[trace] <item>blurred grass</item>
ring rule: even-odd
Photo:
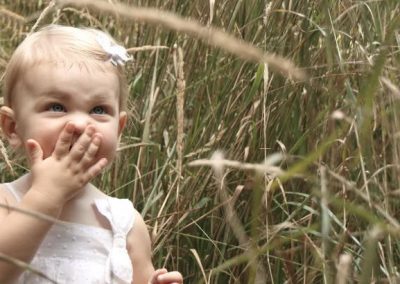
[[[58,6],[44,14],[38,26],[54,22],[79,26],[92,26],[105,29],[128,48],[152,45],[166,46],[170,49],[133,52],[134,64],[127,67],[130,86],[130,122],[124,134],[120,155],[113,167],[96,181],[100,187],[114,195],[132,199],[150,227],[153,240],[155,265],[181,270],[188,283],[343,283],[349,281],[364,283],[399,283],[399,228],[397,221],[399,214],[399,137],[400,129],[398,109],[399,55],[399,4],[397,0],[375,1],[305,1],[278,0],[274,1],[249,0],[245,1],[215,1],[211,25],[268,53],[274,53],[290,60],[309,76],[305,82],[294,81],[274,71],[268,64],[247,62],[191,34],[178,32],[144,21],[139,22],[117,13],[104,13],[93,7]],[[5,65],[14,48],[32,28],[41,14],[48,5],[49,1],[0,0],[0,72],[4,71]],[[207,26],[210,21],[210,1],[168,0],[164,1],[128,0],[122,4],[162,9]],[[179,155],[177,107],[178,64],[174,59],[174,45],[182,49],[184,82],[183,135],[183,157]],[[189,167],[191,161],[211,158],[215,150],[222,150],[227,159],[255,165],[255,169],[226,166],[223,162],[219,174],[214,174],[218,160],[211,166]],[[276,175],[256,167],[272,154],[279,152],[286,158],[278,164],[285,173]],[[4,159],[0,163],[2,181],[14,178]],[[13,169],[18,173],[24,172],[23,163],[8,151]],[[351,263],[341,260],[343,256],[351,256]]]

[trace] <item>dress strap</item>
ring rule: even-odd
[[[20,196],[12,185],[11,183],[3,183],[3,187],[14,196],[17,202],[20,202],[21,198]]]
[[[106,283],[130,284],[132,280],[133,270],[131,261],[127,249],[127,245],[126,238],[134,223],[135,210],[131,201],[127,199],[121,199],[109,197],[108,198],[95,200],[95,204],[98,210],[103,216],[107,218],[111,225],[113,236],[113,243],[107,260],[106,279]]]

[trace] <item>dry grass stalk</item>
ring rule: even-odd
[[[149,99],[149,105],[145,115],[145,124],[142,139],[144,145],[148,144],[150,140],[150,131],[151,117],[154,106],[159,93],[159,89],[158,87],[150,94]]]
[[[14,175],[15,173],[10,160],[7,153],[7,150],[2,139],[0,137],[0,152],[5,162],[11,173],[12,174]],[[4,99],[2,96],[0,99],[0,105],[3,105],[4,101]],[[2,131],[0,128],[0,135],[2,135]]]
[[[21,24],[24,24],[26,21],[24,17],[3,7],[0,7],[0,15],[4,15],[4,16],[17,22]]]
[[[239,242],[243,247],[249,247],[249,239],[240,220],[237,215],[232,206],[232,202],[229,202],[230,199],[225,189],[224,180],[224,176],[225,166],[223,162],[225,158],[221,152],[216,152],[212,155],[209,166],[210,165],[212,166],[216,179],[218,186],[218,191],[221,199],[221,203],[224,205],[225,213],[226,211],[225,217],[227,222],[230,226],[235,236]]]
[[[48,280],[52,283],[58,283],[46,275],[40,271],[33,268],[27,263],[21,261],[17,259],[11,257],[0,252],[0,261],[4,261],[16,266],[24,270],[27,270],[39,276],[44,279]],[[12,210],[18,212],[22,214],[28,215],[34,218],[40,219],[48,222],[60,224],[58,225],[64,225],[64,222],[61,221],[55,218],[36,212],[28,210],[26,210],[7,204],[0,203],[0,207],[8,210]]]
[[[380,78],[381,83],[385,86],[387,87],[387,88],[393,96],[394,98],[399,99],[400,99],[400,89],[387,78],[382,76]]]
[[[11,161],[9,160],[6,148],[2,140],[0,138],[0,152],[7,166],[13,175],[14,175],[14,170],[11,164]]]
[[[323,272],[324,278],[324,283],[333,283],[331,278],[332,274],[331,268],[328,261],[329,257],[330,247],[330,239],[329,239],[331,228],[331,223],[329,213],[329,195],[326,174],[326,169],[324,166],[320,166],[319,173],[320,171],[320,178],[321,198],[320,202],[321,210],[321,235],[322,239],[321,246],[321,251],[323,255],[323,261],[322,265],[324,273]]]
[[[365,202],[369,203],[370,198],[369,198],[367,194],[363,193],[363,188],[359,188],[353,183],[347,180],[341,176],[334,172],[328,169],[327,173],[328,173],[334,178],[342,183],[347,189],[351,190],[358,196],[362,198]],[[392,216],[383,208],[377,203],[373,203],[369,206],[374,209],[382,216],[386,219],[391,226],[393,226],[394,230],[400,232],[400,224],[397,220],[397,219]],[[391,228],[386,228],[389,229]]]
[[[350,279],[351,273],[352,256],[348,254],[342,254],[340,256],[338,265],[337,270],[336,284],[344,284],[348,283]]]
[[[360,163],[362,171],[361,171],[364,183],[364,185],[366,192],[369,205],[372,209],[372,204],[368,182],[366,170],[366,166],[362,152],[363,146],[365,145],[361,145],[360,136],[357,124],[355,122],[354,127],[354,132],[359,151],[359,155]]]
[[[56,223],[60,225],[64,225],[64,222],[59,220],[59,219],[51,217],[47,215],[37,212],[29,210],[22,209],[18,207],[12,206],[8,204],[4,203],[0,203],[0,208],[3,208],[7,210],[12,210],[18,212],[22,214],[28,215],[34,218],[40,219],[51,223]]]
[[[132,53],[144,51],[151,51],[161,49],[167,49],[170,47],[164,46],[154,46],[146,45],[144,46],[128,48],[127,51],[128,53]]]
[[[186,84],[184,76],[183,65],[184,67],[183,54],[182,50],[183,49],[179,48],[174,50],[174,56],[177,56],[177,100],[176,104],[177,116],[177,154],[178,158],[177,161],[177,165],[178,177],[181,178],[182,174],[183,155],[184,141],[183,143],[184,129],[184,104],[185,88]]]
[[[52,283],[58,284],[56,283],[59,283],[52,279],[42,272],[31,267],[30,264],[23,262],[17,259],[4,254],[0,252],[0,261],[3,261],[11,264],[12,265],[19,267],[20,269],[29,271],[38,276]]]
[[[272,69],[281,73],[290,78],[301,80],[305,80],[305,73],[294,65],[291,61],[277,55],[269,53],[265,53],[251,44],[241,41],[234,37],[216,28],[212,28],[206,27],[194,21],[182,18],[172,13],[150,8],[131,6],[118,3],[114,4],[102,1],[94,0],[58,0],[56,4],[63,5],[71,5],[83,7],[88,6],[100,11],[116,14],[141,22],[145,22],[154,25],[184,33],[202,40],[206,43],[223,49],[245,60],[261,63],[267,63]]]
[[[375,225],[368,233],[365,243],[364,248],[363,257],[361,265],[361,273],[359,283],[371,283],[375,282],[374,280],[378,266],[379,257],[378,250],[378,242],[384,237],[385,233],[379,226]]]
[[[249,163],[241,163],[241,162],[224,159],[223,158],[219,159],[212,158],[210,159],[201,159],[193,161],[188,164],[190,166],[210,166],[214,168],[217,167],[227,167],[242,170],[253,170],[259,172],[270,174],[276,176],[282,175],[284,173],[280,167],[272,166],[272,162],[266,159],[264,163],[259,164]],[[275,159],[276,157],[272,157]]]
[[[267,26],[269,17],[271,13],[272,7],[272,0],[271,2],[267,2],[265,6],[263,18],[263,23],[266,27]]]
[[[270,82],[269,73],[269,69],[268,64],[264,64],[263,79],[263,90],[262,105],[263,117],[262,115],[263,121],[263,138],[264,158],[268,157],[267,156],[267,139],[268,119],[270,111],[267,111],[267,101],[268,91],[270,87],[272,78]]]
[[[196,261],[198,264],[202,273],[204,281],[204,283],[208,284],[210,283],[207,279],[204,268],[201,261],[200,257],[195,249],[190,249],[190,250],[194,256]]]
[[[48,6],[44,9],[35,23],[32,27],[30,33],[31,33],[35,32],[40,23],[55,6],[55,1],[53,0],[49,2]]]
[[[215,0],[209,0],[209,4],[210,4],[209,8],[210,12],[208,24],[210,26],[212,23],[214,16],[214,12]]]
[[[179,199],[181,186],[182,176],[183,154],[184,144],[183,140],[184,132],[184,99],[186,82],[185,81],[183,68],[184,64],[183,53],[182,48],[174,48],[174,62],[177,62],[176,66],[177,82],[177,99],[176,103],[177,119],[177,143],[176,141],[177,159],[176,163],[177,171],[177,176],[176,199],[176,205],[178,209],[178,212],[180,212],[180,201]],[[179,234],[177,237],[177,246],[179,249]],[[178,218],[181,216],[178,214]]]
[[[266,275],[263,267],[259,265],[258,253],[256,249],[250,239],[247,235],[243,225],[240,220],[235,210],[234,210],[232,202],[229,202],[230,198],[226,190],[224,180],[225,173],[224,158],[223,153],[219,151],[215,151],[211,158],[212,163],[211,165],[213,169],[218,186],[218,191],[220,199],[224,206],[225,214],[224,216],[232,231],[242,247],[244,248],[249,260],[250,270],[255,273],[254,278],[255,283],[265,283],[266,279]]]

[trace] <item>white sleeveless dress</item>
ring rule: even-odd
[[[95,200],[96,209],[111,223],[112,231],[98,227],[74,223],[63,222],[62,224],[54,224],[43,241],[30,265],[34,269],[43,273],[49,278],[59,284],[75,283],[94,284],[122,284],[131,283],[132,277],[132,265],[126,247],[126,238],[128,233],[133,226],[134,220],[134,206],[128,199],[120,199],[108,197],[104,199]],[[38,284],[54,283],[30,271],[26,270],[15,283]],[[4,186],[19,202],[22,198],[9,183]]]

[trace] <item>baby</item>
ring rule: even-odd
[[[120,136],[127,122],[126,105],[128,89],[124,78],[123,65],[129,58],[124,48],[116,44],[112,38],[98,30],[51,25],[27,37],[15,51],[7,67],[4,82],[4,104],[0,110],[0,119],[2,130],[11,147],[22,150],[29,159],[30,172],[9,183],[0,184],[0,203],[10,205],[9,209],[0,209],[0,253],[30,264],[33,269],[41,272],[58,283],[183,283],[182,276],[178,271],[169,272],[165,269],[154,270],[151,260],[151,247],[149,235],[144,221],[129,200],[109,197],[90,183],[114,159]],[[0,261],[0,283],[46,283],[46,279],[32,271],[24,270],[8,262]],[[60,222],[53,222],[22,213],[12,207],[27,211],[39,213],[58,219]]]

